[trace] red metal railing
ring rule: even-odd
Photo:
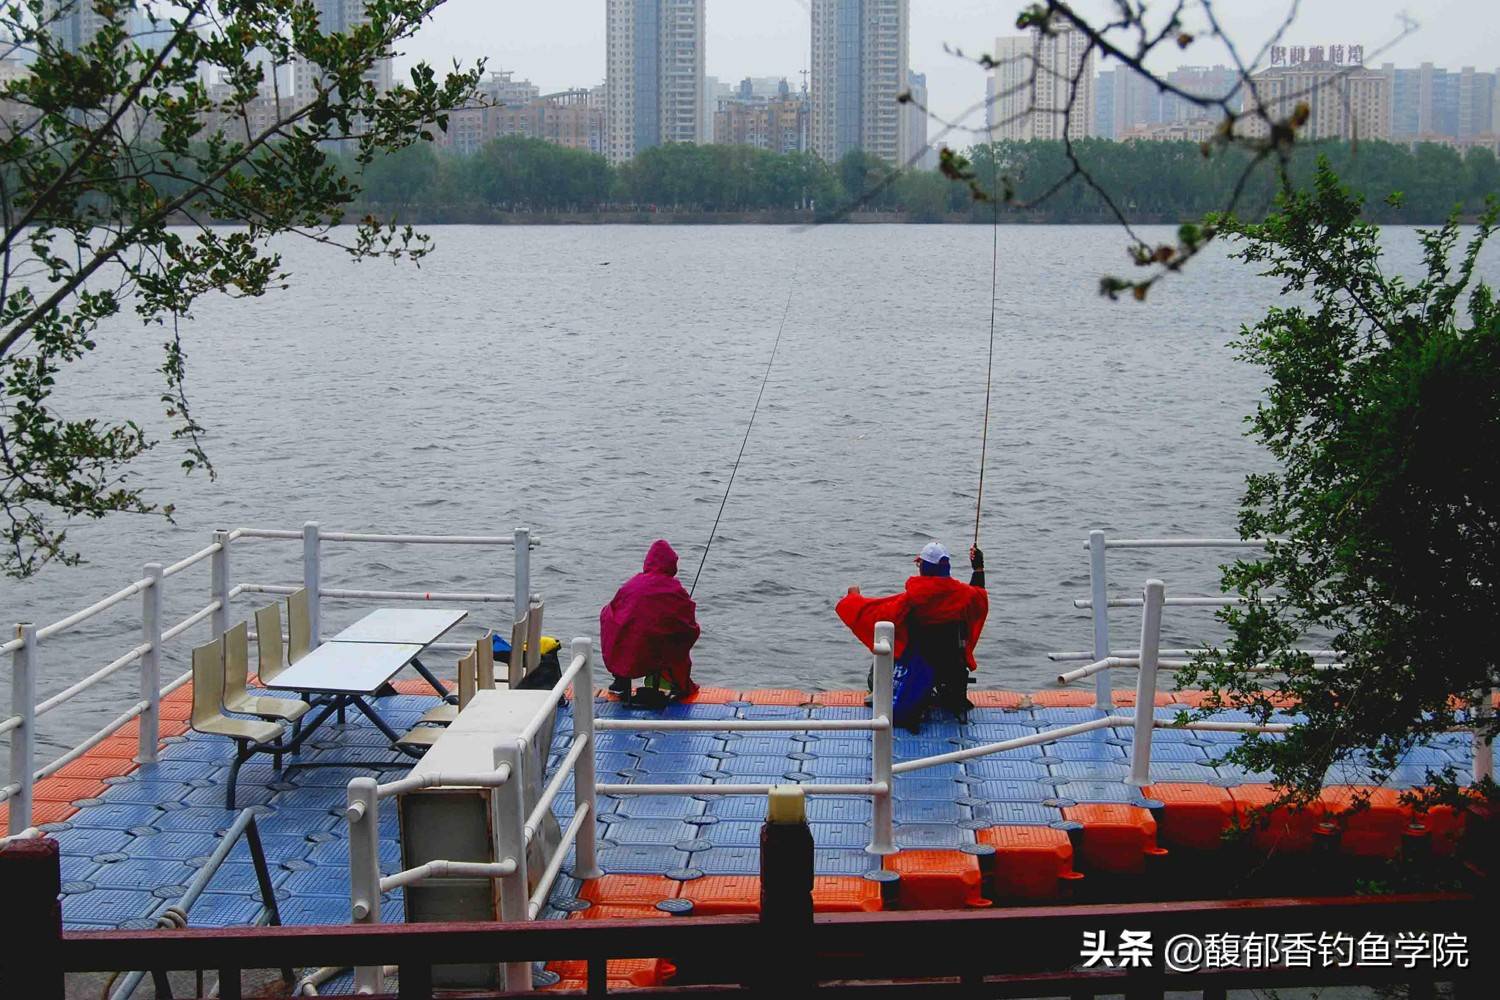
[[[53,841],[20,842],[0,852],[0,884],[6,888],[0,926],[4,943],[0,996],[61,1000],[65,973],[147,969],[220,970],[222,998],[236,1000],[242,968],[394,964],[399,966],[399,997],[428,999],[434,965],[564,960],[587,962],[591,997],[607,994],[606,961],[615,958],[667,957],[686,968],[697,985],[631,991],[630,997],[777,996],[784,1000],[813,993],[841,997],[1017,997],[1043,995],[1158,995],[1167,990],[1201,991],[1205,997],[1223,997],[1227,989],[1356,984],[1452,982],[1462,995],[1493,996],[1495,961],[1483,931],[1492,916],[1475,897],[1454,894],[1062,906],[966,911],[820,915],[809,924],[793,926],[746,917],[670,918],[661,920],[432,924],[61,933],[57,899],[57,853]],[[1470,937],[1467,967],[1339,966],[1240,968],[1188,973],[1165,969],[1160,945],[1172,936],[1270,932],[1281,934],[1339,932],[1352,936],[1438,930]],[[1153,946],[1146,967],[1078,969],[1085,931],[1116,939],[1125,930],[1150,933]]]

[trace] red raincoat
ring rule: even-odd
[[[604,661],[610,673],[617,677],[633,679],[660,673],[679,691],[690,692],[696,687],[690,678],[691,662],[689,651],[701,633],[695,617],[695,605],[676,576],[679,557],[666,540],[657,540],[650,546],[641,572],[625,583],[600,613],[601,644]]]
[[[928,576],[912,576],[906,581],[904,593],[875,598],[849,593],[837,603],[836,613],[867,648],[873,648],[875,624],[881,620],[895,623],[895,657],[900,658],[905,650],[909,621],[930,625],[958,621],[965,629],[965,654],[969,671],[978,670],[974,654],[988,611],[988,594],[983,588],[963,583],[950,577]]]

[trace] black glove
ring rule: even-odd
[[[976,546],[971,546],[970,552],[971,566],[976,571],[982,571],[984,568],[984,556],[982,551]]]

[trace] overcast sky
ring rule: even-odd
[[[512,70],[547,92],[601,83],[605,73],[605,1],[599,0],[448,0],[408,46],[401,66],[423,58],[441,67],[456,57],[468,63],[485,56],[491,70]],[[1468,65],[1492,71],[1500,64],[1500,2],[1483,0],[1304,0],[1297,24],[1286,37],[1289,44],[1364,44],[1368,61],[1413,65],[1428,61],[1455,69]],[[944,51],[945,44],[972,54],[990,51],[997,35],[1011,33],[1021,0],[911,0],[910,62],[913,70],[927,74],[931,107],[950,120],[981,99],[985,88],[981,69]],[[784,76],[797,88],[809,57],[808,0],[707,0],[707,74],[732,83],[748,76]],[[1253,54],[1284,18],[1289,0],[1222,0],[1216,10],[1242,50]],[[1224,51],[1203,43],[1173,57],[1170,63],[1209,64],[1226,61]],[[1399,14],[1406,10],[1421,27],[1381,56],[1367,55],[1400,34]],[[1078,10],[1109,9],[1104,0],[1078,0]],[[982,124],[982,110],[972,124]]]

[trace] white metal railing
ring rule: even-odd
[[[1062,651],[1047,654],[1049,660],[1056,662],[1085,662],[1094,660],[1094,654],[1089,651]],[[1161,657],[1190,658],[1200,654],[1213,652],[1212,647],[1205,647],[1165,649],[1159,651]],[[1297,649],[1285,651],[1298,653],[1316,659],[1332,659],[1339,655],[1335,650],[1309,650]],[[1139,650],[1132,650],[1111,651],[1110,658],[1122,658],[1132,664],[1138,662]]]
[[[1140,597],[1112,599],[1109,594],[1106,553],[1108,549],[1241,548],[1262,550],[1287,540],[1276,538],[1177,537],[1134,539],[1108,539],[1103,530],[1092,530],[1085,545],[1090,554],[1090,598],[1074,600],[1074,606],[1091,610],[1094,641],[1092,652],[1064,652],[1048,654],[1053,661],[1085,661],[1086,667],[1059,673],[1059,684],[1091,676],[1095,678],[1095,707],[1106,710],[1113,707],[1111,670],[1116,667],[1140,667],[1144,650],[1144,638],[1141,649],[1117,651],[1110,648],[1108,610],[1112,607],[1139,607],[1148,612],[1149,590]],[[1475,781],[1493,774],[1493,745],[1482,737],[1482,727],[1476,727],[1473,746]],[[1242,604],[1244,599],[1232,594],[1211,596],[1164,598],[1162,606],[1223,607]],[[1205,648],[1157,650],[1152,669],[1175,669],[1187,664],[1176,657],[1189,658],[1209,650]],[[1328,669],[1339,666],[1336,650],[1287,650],[1321,661],[1334,661],[1321,665]],[[1493,712],[1491,704],[1482,703],[1476,713],[1482,718]],[[1272,670],[1267,663],[1256,668]]]
[[[1283,733],[1291,728],[1288,724],[1260,724],[1245,722],[1201,722],[1179,723],[1174,720],[1157,720],[1155,714],[1157,669],[1163,665],[1159,655],[1162,610],[1168,604],[1162,580],[1147,580],[1139,606],[1143,608],[1140,643],[1136,656],[1129,658],[1130,664],[1139,668],[1135,708],[1131,714],[1110,714],[1074,725],[1045,730],[1026,736],[899,763],[892,768],[896,774],[910,773],[927,768],[1041,744],[1106,728],[1132,729],[1132,746],[1129,758],[1129,774],[1124,783],[1139,788],[1151,784],[1150,769],[1151,735],[1156,728],[1168,728],[1207,731],[1258,732]]]
[[[377,785],[373,778],[356,778],[349,783],[346,816],[349,825],[351,912],[355,924],[379,923],[381,893],[432,879],[451,878],[485,878],[499,881],[500,920],[521,921],[535,919],[549,895],[570,848],[576,847],[574,876],[583,879],[600,877],[596,856],[597,813],[592,674],[593,652],[591,639],[574,639],[570,664],[520,733],[494,748],[494,771],[477,774],[424,774]],[[438,859],[381,878],[378,861],[380,800],[405,793],[435,787],[491,788],[490,807],[493,862],[476,863]],[[574,714],[574,742],[530,809],[526,808],[524,774],[527,751],[544,726],[552,724],[557,707],[571,695]],[[571,774],[574,780],[574,815],[561,835],[534,890],[528,890],[527,850],[544,828],[545,818]],[[384,988],[384,971],[375,967],[356,968],[356,992],[377,993]],[[506,966],[506,982],[530,986],[529,964],[515,963]]]
[[[320,637],[320,600],[441,601],[470,604],[514,601],[511,594],[338,589],[322,586],[320,556],[322,543],[444,544],[515,547],[515,594],[531,594],[530,550],[539,544],[527,528],[519,528],[509,535],[436,535],[321,532],[317,522],[308,522],[299,530],[244,528],[214,531],[212,544],[170,565],[147,563],[141,578],[87,607],[46,625],[17,624],[14,638],[0,644],[0,655],[10,654],[11,676],[10,714],[0,717],[0,735],[8,739],[9,783],[0,787],[0,801],[10,803],[6,833],[17,836],[32,828],[34,783],[55,773],[136,719],[140,720],[137,761],[156,761],[160,732],[160,699],[191,680],[190,670],[163,684],[161,675],[163,646],[209,620],[214,635],[221,634],[229,628],[233,598],[246,593],[291,593],[300,588],[232,581],[230,555],[236,539],[300,540],[303,544],[303,586],[309,591],[313,635]],[[138,595],[141,599],[141,642],[107,664],[39,701],[37,692],[44,644]],[[102,729],[49,764],[37,765],[37,719],[135,664],[139,665],[139,699]],[[161,623],[165,580],[207,561],[210,566],[210,601],[168,628]],[[435,649],[468,649],[461,643],[436,643]]]
[[[880,621],[875,627],[872,713],[869,719],[833,720],[794,719],[776,720],[662,720],[600,719],[593,723],[594,730],[623,731],[753,732],[870,731],[872,735],[872,781],[864,783],[831,784],[813,783],[800,786],[807,794],[854,796],[870,796],[873,803],[872,839],[866,850],[880,856],[895,853],[893,796],[893,706],[894,624]],[[642,795],[717,796],[768,795],[772,785],[747,784],[699,785],[666,784],[598,784],[596,793],[618,796]]]
[[[1066,684],[1092,676],[1104,670],[1116,668],[1128,668],[1139,667],[1141,657],[1137,656],[1112,656],[1057,675],[1057,683]],[[1160,658],[1157,665],[1159,669],[1185,669],[1194,665],[1195,661],[1190,659],[1180,659]],[[1275,673],[1278,669],[1274,663],[1267,661],[1258,663],[1251,668],[1252,672],[1265,673]],[[1343,663],[1337,661],[1319,662],[1319,669],[1343,667]]]
[[[1283,734],[1292,730],[1292,724],[1205,720],[1184,723],[1155,718],[1158,669],[1184,665],[1189,661],[1163,660],[1160,645],[1163,608],[1170,605],[1162,580],[1147,580],[1138,606],[1143,607],[1139,648],[1129,657],[1107,657],[1079,670],[1058,676],[1060,682],[1086,675],[1090,671],[1102,676],[1110,666],[1128,666],[1138,668],[1134,711],[1130,715],[1106,714],[1097,719],[1042,731],[1035,734],[895,764],[892,770],[900,775],[944,764],[971,759],[1049,742],[1105,728],[1129,728],[1132,732],[1132,744],[1128,759],[1130,773],[1124,782],[1138,788],[1152,784],[1150,773],[1152,732],[1166,728],[1192,731]],[[1476,782],[1493,775],[1493,746],[1482,738],[1483,725],[1475,726],[1473,777]],[[1492,707],[1483,700],[1476,714],[1481,721],[1492,714]],[[1317,656],[1333,656],[1332,651],[1299,651]],[[1343,665],[1334,661],[1323,666],[1333,668]],[[1144,548],[1144,543],[1131,543]]]
[[[1144,607],[1143,597],[1111,598],[1108,585],[1106,551],[1111,549],[1236,548],[1264,549],[1280,539],[1262,538],[1246,539],[1189,537],[1130,539],[1108,539],[1103,530],[1091,530],[1085,546],[1090,553],[1090,597],[1073,601],[1075,607],[1092,611],[1094,641],[1092,653],[1051,654],[1053,659],[1084,660],[1098,668],[1090,672],[1095,679],[1095,706],[1106,711],[1113,707],[1111,667],[1119,665],[1114,660],[1139,655],[1139,651],[1115,651],[1110,649],[1108,608]],[[1244,603],[1242,598],[1230,595],[1172,597],[1164,601],[1168,606],[1220,608]],[[1174,651],[1184,656],[1193,655],[1191,650]]]
[[[371,776],[350,780],[345,814],[349,830],[351,912],[354,924],[379,924],[382,892],[432,879],[484,877],[499,880],[502,911],[507,910],[507,902],[525,897],[527,885],[525,842],[513,835],[524,809],[522,771],[523,752],[520,747],[503,745],[495,747],[493,772],[471,774],[428,774],[379,785]],[[430,787],[475,787],[492,789],[491,811],[496,861],[487,863],[435,860],[382,878],[379,860],[379,828],[380,802],[383,798]],[[382,967],[356,967],[355,976],[356,993],[369,994],[383,991],[384,973]]]

